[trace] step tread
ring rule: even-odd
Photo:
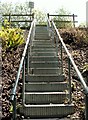
[[[56,95],[60,94],[58,95],[65,94],[69,94],[66,92],[25,92],[25,94],[32,95],[32,94],[35,95],[55,95],[56,93]]]
[[[53,74],[48,74],[50,75],[44,74],[45,75],[41,74],[37,75],[28,74],[30,75],[26,75],[26,77],[32,77],[30,76],[35,77],[64,77],[64,75],[63,74],[59,75]]]
[[[36,118],[53,118],[58,117],[56,118],[64,117],[70,114],[73,114],[75,112],[74,107],[74,105],[70,104],[65,104],[67,105],[61,104],[51,104],[47,105],[24,105],[24,107],[20,107],[19,110],[20,114],[24,115],[25,117]]]
[[[59,61],[59,60],[58,56],[31,56],[30,59],[30,61]]]
[[[38,91],[42,92],[46,92],[44,91],[48,92],[52,92],[65,91],[67,88],[67,82],[62,82],[50,83],[46,83],[42,82],[38,83],[34,83],[30,82],[32,83],[25,83],[25,91],[28,92],[30,91],[35,92],[33,91],[37,92],[35,91],[40,92]]]
[[[39,64],[44,63],[51,63],[49,64],[54,63],[61,63],[58,61],[31,61],[31,63],[41,63]]]
[[[24,97],[25,95],[25,103],[28,104],[45,104],[54,103],[57,104],[55,103],[61,104],[59,103],[64,103],[64,102],[66,98],[66,96],[67,98],[69,94],[66,92],[25,92]]]
[[[61,74],[61,70],[58,66],[57,68],[53,69],[55,68],[30,68],[30,74]]]
[[[31,119],[22,119],[25,120],[72,120],[69,118],[60,118],[62,119],[58,118],[51,118],[39,119],[33,119],[29,118]]]
[[[26,78],[26,82],[31,82],[29,81],[36,82],[34,81],[39,82],[56,82],[57,81],[58,82],[65,81],[65,76],[63,75],[49,74],[51,75],[43,74],[38,75],[34,74],[36,75],[29,74],[31,75],[27,75]]]

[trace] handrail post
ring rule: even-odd
[[[85,120],[88,120],[88,94],[86,92],[85,99]],[[87,75],[86,80],[87,86],[88,84],[88,77]]]
[[[14,101],[12,102],[13,108],[13,120],[16,120],[16,94],[14,97]]]
[[[27,52],[27,72],[29,75],[29,47],[28,45]]]
[[[24,59],[23,66],[22,77],[23,81],[22,79],[23,87],[23,92],[22,90],[24,96],[24,89],[25,83],[24,85],[25,77],[25,57]],[[22,103],[24,103],[24,97],[23,95]]]
[[[63,54],[62,51],[63,53],[62,48],[62,43],[60,43],[61,55],[61,74],[63,74]]]
[[[85,98],[85,120],[88,120],[88,95],[86,93]]]
[[[53,29],[53,25],[51,23],[51,38],[54,43],[53,39],[54,39]]]
[[[58,57],[58,37],[56,33],[56,45],[57,55]]]
[[[69,56],[68,59],[68,73],[69,85],[69,103],[71,103],[71,66]]]

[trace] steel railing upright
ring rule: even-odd
[[[29,62],[29,50],[31,53],[31,43],[33,42],[30,42],[34,39],[35,25],[35,20],[33,20],[31,24],[31,25],[27,39],[26,43],[22,56],[19,67],[17,74],[16,80],[14,86],[12,90],[10,99],[12,103],[13,107],[13,120],[16,120],[16,92],[18,85],[18,84],[20,77],[21,71],[24,73],[22,74],[23,76],[23,81],[25,79],[25,70],[26,70],[25,66],[27,63],[27,72],[26,73],[29,73],[29,65],[30,67]]]
[[[80,80],[81,84],[82,85],[85,92],[84,91],[86,101],[85,99],[85,120],[88,120],[88,88],[87,84],[84,79],[81,73],[77,67],[73,59],[66,46],[63,40],[63,39],[60,34],[54,22],[53,21],[48,19],[47,22],[48,20],[48,28],[50,29],[51,27],[51,29],[50,33],[51,31],[50,35],[51,34],[51,38],[56,38],[54,37],[58,38],[55,40],[59,40],[55,43],[57,44],[61,43],[60,44],[61,55],[60,53],[61,57],[61,62],[62,74],[63,72],[63,56],[62,52],[63,54],[63,49],[64,49],[68,57],[68,72],[69,86],[69,103],[73,102],[72,101],[71,85],[71,65],[72,65],[76,72]],[[52,37],[53,34],[55,36]],[[55,45],[58,47],[59,45]]]

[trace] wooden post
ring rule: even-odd
[[[47,16],[49,20],[49,13],[47,13]]]
[[[34,18],[34,12],[32,15],[32,21]]]
[[[11,19],[11,14],[9,14],[9,23]]]
[[[73,13],[73,25],[75,29],[75,15]]]
[[[11,14],[9,14],[9,21],[8,19],[10,27],[11,27]]]

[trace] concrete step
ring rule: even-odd
[[[29,73],[34,74],[59,74],[57,75],[61,74],[61,69],[59,68],[31,68],[30,70],[31,72]]]
[[[37,82],[33,83],[31,82],[29,83],[25,83],[25,91],[28,92],[57,92],[64,91],[68,89],[68,85],[67,82],[53,82],[49,83],[45,82],[35,83]]]
[[[54,104],[58,103],[61,104],[62,102],[63,104],[66,98],[66,96],[67,98],[69,94],[66,92],[26,92],[24,93],[25,99],[25,104],[47,104],[51,103],[53,104],[56,103]]]
[[[74,113],[75,112],[74,105],[72,104],[65,104],[67,105],[61,104],[52,104],[48,105],[26,105],[22,107],[19,108],[19,111],[20,115],[27,117],[33,118],[37,118],[35,119],[40,118],[59,118],[67,116]]]
[[[45,37],[39,36],[35,36],[35,38],[33,39],[38,40],[50,40],[50,37]]]
[[[26,78],[26,82],[61,82],[65,81],[65,76],[63,75],[56,75],[52,74],[48,75],[35,75],[29,74],[31,75],[27,75]]]
[[[35,33],[39,32],[40,33],[48,33],[48,32],[47,28],[37,28],[36,30],[35,28]]]
[[[33,118],[29,119],[22,119],[25,120],[72,120],[69,118],[63,117],[65,118],[45,118],[41,119],[43,118],[38,119],[34,118],[36,119],[31,119]]]
[[[47,49],[43,48],[45,49],[41,48],[39,50],[38,48],[36,49],[34,48],[30,50],[33,52],[56,52],[56,49],[54,48],[45,48]]]
[[[46,37],[50,38],[48,34],[46,33],[40,34],[42,33],[37,33],[36,35],[35,33],[35,38],[38,37],[42,38],[40,37]]]
[[[32,52],[31,55],[34,56],[56,56],[57,55],[56,52]]]
[[[36,61],[31,61],[30,66],[30,68],[54,68],[58,67],[56,68],[60,67],[60,62],[58,61],[51,61],[53,62],[47,61],[40,61],[42,62],[38,61],[40,62]]]
[[[45,41],[43,40],[47,41],[50,41],[50,39],[34,39],[34,41]]]
[[[37,31],[36,30],[35,35],[45,36],[49,36],[49,33],[45,31],[41,32],[42,31]]]
[[[51,48],[55,48],[55,45],[34,45],[33,44],[32,49],[40,49],[40,48],[44,49],[49,48],[47,49]]]
[[[63,118],[59,119],[61,118],[47,118],[43,119],[45,118],[41,119],[43,118],[38,119],[34,118],[36,119],[22,119],[25,120],[72,120],[69,118],[65,118],[67,117]]]
[[[41,43],[42,44],[46,44],[44,43],[48,44],[53,43],[52,40],[33,40],[33,43],[37,44]]]
[[[58,56],[31,56],[30,59],[30,61],[59,61],[59,60]]]
[[[45,42],[38,42],[40,43],[36,42],[33,42],[33,45],[53,45],[53,43],[52,42],[48,42],[48,39],[47,41],[46,39],[47,42],[43,43]],[[37,41],[37,40],[36,39],[36,41]]]

